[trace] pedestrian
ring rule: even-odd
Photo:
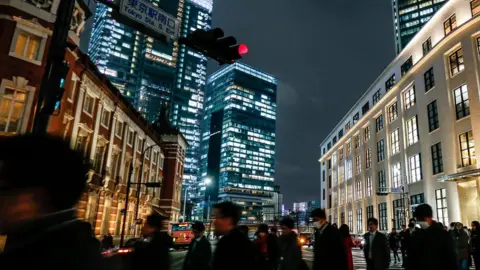
[[[480,270],[480,223],[477,221],[473,221],[471,225],[472,230],[471,233],[470,243],[472,251],[472,255],[474,264],[476,270]]]
[[[432,219],[433,213],[431,206],[427,204],[421,204],[416,207],[414,214],[420,227],[415,229],[409,242],[407,254],[407,270],[458,270],[456,257],[453,240],[449,233],[435,224],[437,223]]]
[[[267,242],[268,262],[268,269],[272,270],[276,270],[278,269],[279,259],[280,257],[279,242],[277,234],[277,228],[273,226],[270,230],[270,233],[267,238]]]
[[[410,238],[410,233],[406,226],[407,225],[402,225],[402,230],[399,234],[400,242],[401,246],[402,260],[402,267],[406,267],[407,256],[407,252]]]
[[[86,187],[87,175],[89,167],[85,162],[82,154],[71,149],[68,143],[59,138],[48,136],[24,135],[0,138],[0,234],[6,234],[7,238],[4,252],[0,254],[0,263],[2,270],[19,269],[54,269],[85,270],[89,269],[102,270],[109,269],[100,253],[100,244],[98,240],[92,237],[91,225],[76,218],[76,206]]]
[[[269,225],[264,224],[260,224],[257,230],[257,238],[254,240],[253,245],[254,243],[255,260],[257,269],[261,269],[263,270],[267,268],[268,266],[267,262],[268,256],[267,248],[268,226]]]
[[[453,232],[453,237],[456,254],[458,262],[458,266],[460,270],[468,270],[469,245],[469,237],[467,233],[466,233],[462,223],[456,223],[455,228]]]
[[[353,264],[352,247],[354,246],[352,238],[349,231],[350,231],[349,226],[343,223],[340,227],[339,231],[342,238],[343,238],[343,242],[346,255],[347,258],[348,270],[353,270],[354,268]]]
[[[205,230],[205,225],[201,222],[196,221],[192,225],[192,230],[194,235],[194,239],[190,242],[187,254],[184,261],[183,270],[209,270],[211,261],[212,254],[212,250],[211,245],[208,239],[204,236]]]
[[[240,219],[240,211],[238,207],[231,202],[222,202],[214,205],[215,217],[214,221],[216,234],[221,237],[217,244],[215,252],[213,256],[212,267],[213,270],[250,270],[255,268],[255,264],[253,246],[244,233],[237,229],[237,225]]]
[[[313,270],[333,269],[338,270],[348,270],[347,258],[343,242],[338,229],[328,223],[327,223],[325,211],[322,209],[316,209],[312,211],[311,216],[313,220],[313,224],[316,230],[315,235],[314,253]]]
[[[392,228],[392,230],[388,238],[389,242],[389,246],[393,253],[394,259],[394,264],[397,264],[397,260],[398,258],[398,263],[400,263],[400,258],[398,254],[398,237],[399,239],[398,233],[397,233],[395,228]]]
[[[249,230],[248,226],[244,225],[242,225],[238,227],[238,229],[248,240],[249,238]]]
[[[297,234],[293,231],[294,225],[294,220],[288,217],[284,217],[280,223],[282,231],[282,235],[279,237],[280,257],[280,270],[297,270],[301,269],[302,265],[302,253],[301,248],[297,240]]]
[[[390,264],[390,254],[388,246],[388,241],[386,235],[378,231],[378,220],[374,218],[369,218],[367,222],[369,230],[364,236],[365,241],[364,254],[367,265],[367,270],[381,270],[388,269]]]
[[[133,252],[131,269],[138,270],[148,269],[155,264],[158,269],[166,270],[171,269],[170,261],[171,262],[169,251],[173,246],[173,239],[165,232],[161,232],[162,224],[167,218],[156,213],[155,213],[148,216],[142,230],[142,234],[146,241],[144,242],[138,242]]]

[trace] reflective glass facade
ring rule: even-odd
[[[235,63],[221,69],[209,77],[206,89],[205,115],[203,119],[202,132],[201,178],[198,185],[197,194],[201,202],[197,204],[196,215],[199,219],[206,217],[206,204],[218,201],[231,201],[243,207],[242,214],[242,221],[249,222],[261,222],[263,218],[263,211],[272,197],[274,189],[275,159],[275,141],[277,80],[272,76],[241,63]]]
[[[434,15],[436,11],[440,9],[447,0],[393,0],[394,28],[394,31],[397,55],[400,52],[430,19]]]

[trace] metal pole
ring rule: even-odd
[[[126,225],[126,222],[128,210],[129,196],[131,185],[131,180],[133,173],[133,159],[132,162],[130,165],[130,170],[129,177],[127,181],[126,192],[126,198],[124,210],[124,214],[122,222],[122,229],[120,243],[120,247],[122,247],[124,242]]]
[[[55,99],[54,92],[56,88],[60,88],[60,77],[56,76],[58,73],[58,69],[62,68],[65,55],[66,46],[74,9],[75,5],[75,0],[62,0],[59,4],[56,19],[48,53],[48,56],[38,96],[33,129],[33,133],[41,135],[47,133],[50,118],[50,114],[43,110],[44,105],[52,105],[52,98]],[[55,101],[53,101],[54,106]]]

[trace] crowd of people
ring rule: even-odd
[[[101,243],[94,236],[90,224],[77,219],[75,207],[85,188],[88,168],[81,154],[72,150],[68,144],[59,138],[28,135],[0,138],[0,234],[7,234],[7,244],[0,256],[0,268],[8,270],[12,269],[95,270],[118,269],[101,255],[100,250],[114,245],[112,235],[105,236]],[[294,221],[288,217],[283,219],[280,224],[281,236],[276,229],[260,224],[254,241],[249,240],[247,228],[238,225],[240,218],[240,209],[231,202],[222,202],[214,205],[214,227],[219,240],[214,251],[208,239],[204,236],[205,225],[197,221],[192,227],[195,238],[191,241],[183,266],[183,270],[307,270],[308,266],[302,257],[302,250],[294,230]],[[447,228],[433,220],[432,208],[425,203],[416,208],[413,220],[398,233],[394,230],[388,236],[378,230],[378,219],[368,218],[368,233],[364,234],[365,243],[363,251],[368,270],[385,270],[390,268],[391,254],[393,250],[394,264],[402,263],[407,270],[466,270],[471,264],[480,270],[480,239],[478,235],[479,222],[475,221],[471,223],[471,230],[467,230],[461,223],[453,223]],[[344,224],[339,228],[327,222],[325,210],[317,209],[311,212],[315,233],[313,270],[353,270],[352,249],[353,245],[348,226]],[[153,213],[147,219],[142,229],[144,240],[134,250],[131,264],[125,270],[156,269],[167,270],[171,268],[170,249],[173,244],[172,239],[167,233],[162,231],[164,217]],[[398,248],[401,252],[402,258],[398,255]]]

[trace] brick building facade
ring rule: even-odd
[[[143,218],[154,210],[168,217],[170,222],[177,221],[179,217],[184,156],[187,143],[181,133],[169,126],[168,121],[151,127],[132,106],[122,97],[120,93],[98,70],[92,61],[81,51],[68,49],[65,58],[70,63],[70,70],[64,85],[65,91],[57,115],[51,117],[48,132],[62,137],[69,142],[72,148],[83,152],[92,165],[88,178],[88,185],[78,205],[78,216],[91,223],[96,235],[111,233],[118,236],[122,229],[122,215],[127,214],[127,234],[139,233],[133,229],[135,208],[137,203],[137,188],[140,187],[138,218]],[[48,1],[24,0],[0,0],[0,52],[0,135],[7,136],[29,132],[32,128],[38,92],[45,67],[49,44],[59,0]],[[70,41],[78,46],[84,22],[90,13],[82,1],[77,1],[69,37]],[[133,185],[130,194],[126,194],[127,179],[131,176],[132,183],[161,182],[162,186],[158,188],[147,188],[143,185]],[[123,211],[126,199],[130,200],[129,209]]]

